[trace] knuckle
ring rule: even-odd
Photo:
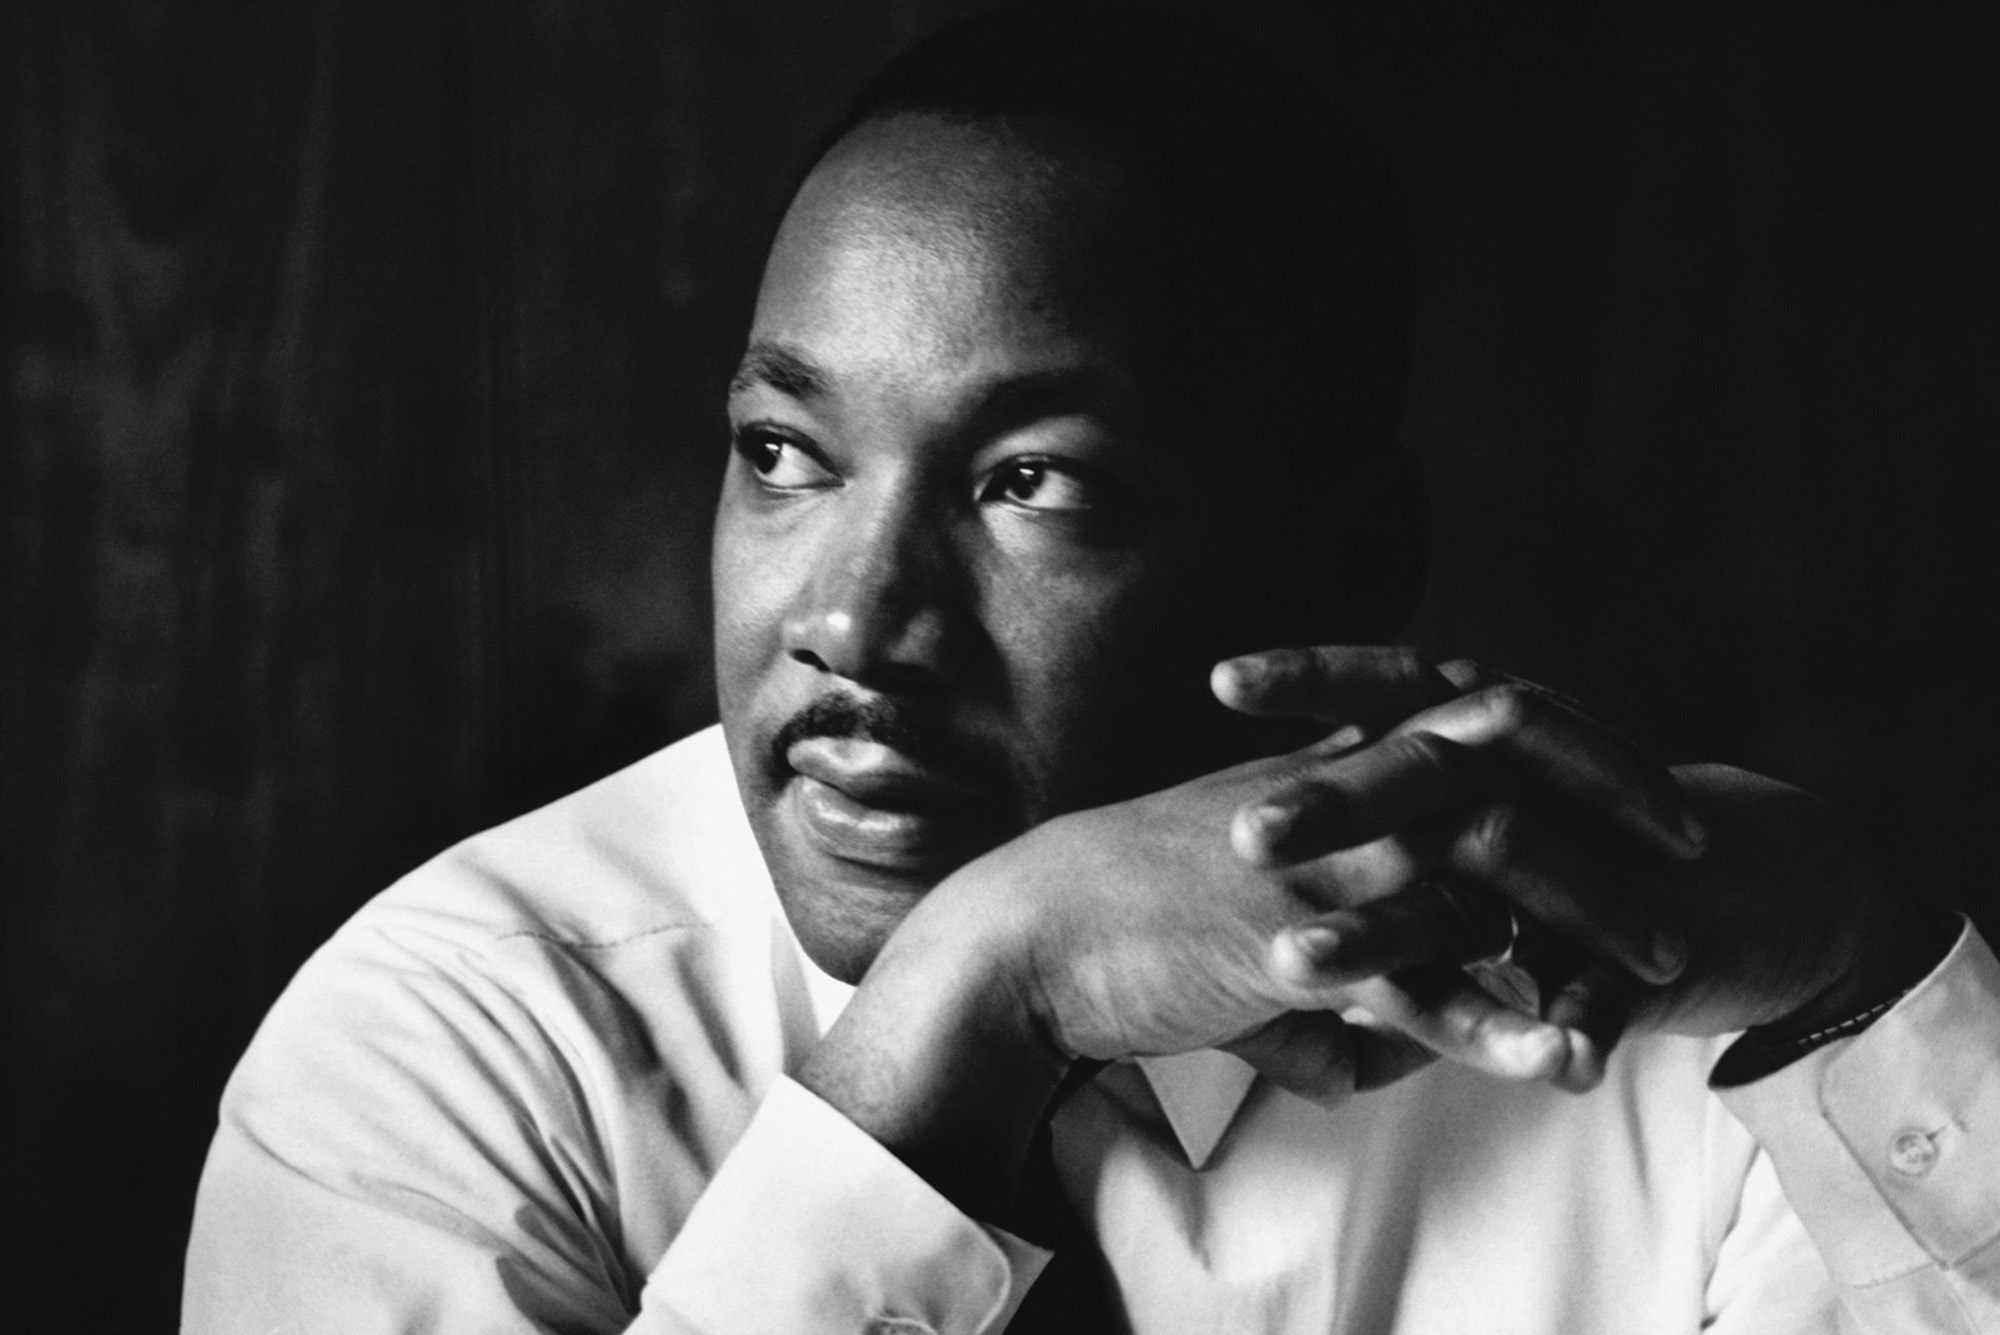
[[[1496,733],[1503,735],[1515,734],[1531,726],[1541,712],[1542,703],[1534,693],[1517,683],[1510,682],[1482,689],[1475,697],[1481,707],[1487,714]]]
[[[1463,749],[1456,744],[1434,733],[1419,730],[1394,736],[1383,744],[1392,749],[1396,759],[1413,767],[1443,776],[1454,775],[1463,764]]]
[[[1307,765],[1268,795],[1269,804],[1293,813],[1294,822],[1336,817],[1348,808],[1348,792],[1337,776]]]
[[[1286,757],[1272,768],[1261,788],[1260,800],[1267,802],[1282,802],[1296,800],[1300,788],[1315,781],[1322,767],[1319,759],[1306,751]]]
[[[1403,646],[1394,646],[1385,650],[1384,671],[1396,687],[1413,696],[1421,694],[1430,679],[1433,670],[1427,658],[1415,649]]]
[[[1328,674],[1333,665],[1324,649],[1287,647],[1263,651],[1256,656],[1272,680],[1290,683],[1318,681]]]
[[[1442,1033],[1450,1046],[1462,1051],[1477,1050],[1487,1045],[1487,1041],[1494,1031],[1494,1014],[1492,1010],[1475,1004],[1469,999],[1462,999],[1447,1007],[1441,1018]]]
[[[1510,803],[1502,802],[1489,805],[1476,814],[1465,832],[1464,850],[1470,859],[1481,867],[1496,868],[1510,865],[1516,856],[1521,824],[1519,808]]]

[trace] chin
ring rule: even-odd
[[[820,970],[844,983],[858,985],[890,936],[929,888],[893,890],[873,885],[832,882],[817,878],[801,883],[790,878],[775,879],[782,908],[807,955]]]
[[[881,869],[827,855],[785,818],[781,802],[764,807],[751,823],[781,905],[798,940],[815,965],[839,981],[856,985],[902,921],[949,869],[920,872]]]

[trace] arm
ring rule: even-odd
[[[1283,758],[1239,767],[1133,801],[1057,818],[961,869],[924,897],[888,941],[847,1010],[807,1062],[800,1081],[975,1217],[1004,1223],[1012,1217],[1027,1144],[1072,1063],[1221,1046],[1238,1050],[1281,1084],[1307,1094],[1335,1097],[1406,1071],[1409,1042],[1348,1029],[1338,1015],[1381,970],[1376,964],[1293,983],[1271,969],[1271,942],[1282,930],[1349,896],[1391,892],[1412,874],[1407,861],[1352,859],[1300,873],[1250,866],[1233,854],[1228,835],[1233,811],[1290,762]],[[1559,1073],[1569,1049],[1558,1027],[1515,1013],[1464,980],[1412,1003],[1413,1024],[1450,1054],[1493,1072],[1522,1078]],[[1417,952],[1433,963],[1488,953],[1496,946],[1469,925],[1433,918]],[[1374,818],[1391,824],[1403,817],[1392,793]]]
[[[648,1281],[638,1333],[701,1331],[711,1335],[803,1335],[807,1332],[864,1332],[896,1318],[939,1335],[977,1335],[1003,1330],[1050,1258],[1047,1252],[1002,1230],[980,1227],[846,1118],[799,1084],[783,1079],[769,1094],[742,1140],[721,1167]]]
[[[1065,818],[936,891],[890,944],[844,1025],[815,1056],[806,1076],[835,1106],[975,1215],[1005,1219],[1022,1147],[1064,1065],[1074,1059],[1218,1044],[1243,1026],[1260,1033],[1314,1008],[1354,999],[1453,1057],[1465,1013],[1421,1010],[1429,992],[1416,975],[1450,959],[1421,872],[1457,876],[1583,943],[1589,960],[1549,1002],[1580,1025],[1616,1003],[1615,1023],[1598,1029],[1600,1056],[1625,1024],[1712,1034],[1753,1027],[1772,1039],[1839,1021],[1897,993],[1936,957],[1931,915],[1892,900],[1858,865],[1837,821],[1807,795],[1753,776],[1709,766],[1666,779],[1674,803],[1662,803],[1659,771],[1564,703],[1476,689],[1380,731],[1117,808]],[[1802,1330],[1828,1319],[1786,1275],[1823,1274],[1764,1160],[1715,1286],[1721,1321],[1783,1317]],[[1499,1074],[1590,1082],[1572,1064],[1520,1060],[1481,1015],[1466,1057]],[[1268,902],[1257,884],[1202,859],[1230,837],[1248,867],[1296,873]],[[1524,782],[1484,775],[1459,750],[1488,754]],[[1214,820],[1233,782],[1246,792],[1232,823]],[[1664,929],[1672,939],[1671,963],[1645,957]],[[1333,948],[1301,948],[1315,928],[1329,932]],[[1767,1140],[1781,1173],[1798,1155]],[[1699,813],[1695,836],[1679,818],[1682,799]],[[1522,1026],[1509,1035],[1531,1047],[1545,1031]],[[1315,898],[1342,906],[1321,915],[1301,907]],[[1576,830],[1594,820],[1625,841]],[[1910,1328],[1908,1302],[1884,1329]],[[1197,957],[1176,953],[1175,943],[1201,943]],[[1402,863],[1377,845],[1401,842]]]
[[[1757,1081],[1719,1091],[1723,1101],[1767,1150],[1788,1197],[1823,1258],[1855,1327],[1867,1332],[2000,1332],[2000,962],[1969,925],[1946,957],[1909,995],[1857,1037],[1829,1044]]]
[[[1643,783],[1626,783],[1630,805],[1577,799],[1576,776],[1621,770],[1626,746],[1562,698],[1462,663],[1433,671],[1420,691],[1371,669],[1370,651],[1329,649],[1268,655],[1218,673],[1220,694],[1258,712],[1308,712],[1336,721],[1358,698],[1364,712],[1354,739],[1423,730],[1492,754],[1532,780],[1498,805],[1498,839],[1476,819],[1432,842],[1440,868],[1563,928],[1597,957],[1556,993],[1546,1012],[1592,1027],[1585,1013],[1597,1007],[1612,1038],[1627,1024],[1702,1035],[1750,1029],[1715,1069],[1720,1095],[1762,1144],[1856,1324],[1869,1331],[2000,1330],[2000,1153],[1985,1134],[2000,1118],[2000,973],[1976,935],[1943,934],[1936,910],[1889,892],[1852,847],[1846,825],[1806,793],[1719,766],[1685,767],[1675,774],[1703,829],[1701,856],[1671,864],[1608,848],[1577,815],[1615,824],[1646,799]],[[1353,843],[1344,760],[1335,756],[1266,794],[1237,818],[1238,843],[1248,857],[1268,864],[1322,855]],[[1766,1309],[1777,1293],[1758,1266],[1781,1271],[1797,1257],[1777,1240],[1797,1225],[1759,1207],[1754,1173],[1736,1250],[1718,1269],[1719,1321]],[[1686,957],[1673,978],[1645,981],[1607,969],[1610,944],[1637,919],[1672,930]],[[1397,929],[1380,904],[1364,904],[1321,920],[1347,950]],[[1572,814],[1551,817],[1557,796]]]
[[[590,1118],[573,1098],[577,1073],[528,1008],[490,978],[425,958],[428,943],[348,930],[311,960],[274,1008],[230,1082],[197,1198],[183,1297],[183,1329],[191,1335],[233,1335],[276,1330],[364,1335],[430,1325],[447,1330],[616,1332],[628,1326],[634,1287],[606,1228],[616,1195],[593,1148]]]
[[[306,967],[274,1009],[231,1082],[201,1186],[187,1265],[183,1327],[192,1335],[285,1332],[361,1335],[408,1330],[716,1335],[721,1332],[862,1332],[874,1318],[913,1317],[954,1335],[998,1328],[1046,1258],[1035,1249],[973,1223],[844,1120],[782,1077],[757,1110],[697,1016],[755,999],[701,1001],[676,989],[712,969],[720,951],[662,932],[619,946],[624,973],[656,982],[642,998],[618,992],[603,951],[583,963],[533,945],[501,962],[428,921],[415,930],[349,926]],[[747,969],[770,957],[767,931],[745,943]]]

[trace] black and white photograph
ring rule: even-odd
[[[261,1335],[2000,1335],[2000,468],[2000,53],[1978,8],[1257,0],[12,0],[0,49],[5,700],[0,699],[10,1330]]]

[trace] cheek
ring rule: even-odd
[[[752,693],[763,668],[774,659],[790,594],[789,565],[782,552],[766,541],[725,503],[718,514],[712,554],[712,582],[718,703],[726,721]]]
[[[1129,568],[1087,576],[1050,574],[989,589],[985,620],[1006,672],[1017,754],[1027,771],[1036,819],[1160,787],[1174,769],[1175,721],[1202,707],[1208,664],[1201,660],[1200,634],[1188,635],[1173,582],[1140,562]]]

